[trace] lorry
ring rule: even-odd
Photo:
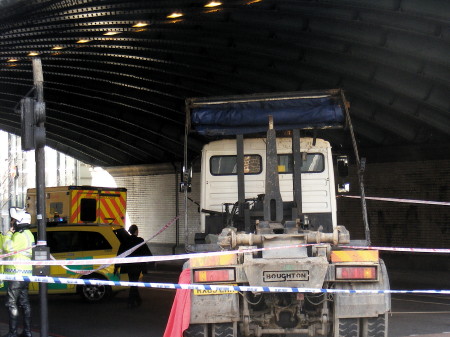
[[[186,143],[194,131],[209,141],[203,148],[201,160],[201,181],[200,204],[202,233],[196,235],[195,245],[185,242],[188,251],[234,251],[228,255],[191,257],[184,267],[190,269],[191,283],[199,284],[301,288],[304,292],[212,291],[192,290],[190,301],[190,325],[184,332],[184,337],[285,336],[372,337],[386,337],[390,302],[389,287],[387,270],[377,250],[349,248],[358,243],[350,241],[350,235],[345,226],[337,224],[334,161],[342,175],[348,170],[348,157],[341,155],[334,160],[330,143],[317,137],[318,130],[323,134],[328,129],[346,128],[350,131],[357,164],[361,164],[354,137],[349,111],[349,104],[340,88],[331,90],[186,99]],[[191,173],[186,145],[182,186],[186,200],[190,187]],[[362,169],[358,167],[365,227],[368,235],[367,215],[365,208]],[[377,293],[352,293],[348,290],[381,290]],[[366,235],[366,240],[357,244],[363,246],[370,244],[370,236]],[[327,288],[343,292],[326,292]],[[187,216],[184,229],[188,232]]]

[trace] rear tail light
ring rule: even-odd
[[[190,267],[193,268],[209,267],[220,266],[227,266],[232,265],[237,263],[237,254],[224,254],[226,255],[210,256],[198,257],[194,257],[190,259]]]
[[[377,270],[376,266],[336,266],[336,280],[377,280]]]
[[[196,270],[194,272],[194,282],[198,283],[219,282],[227,282],[235,280],[235,272],[234,268],[227,268],[225,269],[218,269]]]

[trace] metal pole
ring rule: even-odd
[[[295,128],[292,132],[292,149],[294,165],[293,170],[293,183],[294,199],[296,207],[297,213],[293,216],[292,220],[295,220],[297,218],[301,219],[303,215],[303,209],[302,205],[303,201],[302,196],[302,176],[301,178],[302,162],[301,145],[300,130]]]
[[[341,95],[343,102],[346,115],[346,119],[349,129],[351,135],[352,143],[354,150],[357,167],[357,171],[360,188],[360,196],[362,211],[363,221],[365,229],[365,239],[368,246],[372,245],[371,244],[370,227],[369,227],[367,207],[365,196],[364,179],[365,163],[365,159],[360,158],[357,145],[356,139],[354,134],[353,125],[352,125],[349,111],[343,91],[341,91]]]
[[[36,210],[38,229],[38,242],[40,246],[47,246],[46,237],[46,220],[45,197],[45,144],[36,144],[35,154],[36,168],[36,193],[37,197]],[[41,328],[40,333],[41,337],[48,337],[48,313],[47,290],[47,283],[39,283],[40,311],[40,320]],[[33,73],[36,98],[38,102],[43,102],[43,75],[41,59],[39,58],[33,58],[32,62],[33,66]],[[39,126],[43,126],[44,122],[41,122]]]
[[[176,248],[178,248],[179,244],[179,195],[178,174],[178,170],[177,166],[174,162],[173,164],[174,168],[175,184],[175,206],[176,226],[175,241],[176,241],[174,246],[172,246],[172,254],[175,255],[176,253]]]
[[[189,125],[190,113],[188,108],[186,106],[186,118],[185,127],[184,150],[184,157],[182,173],[183,174],[184,188],[184,243],[185,251],[187,252],[190,250],[189,245],[189,239],[188,216],[188,186],[186,185],[188,181],[188,157],[187,159],[188,153],[188,144]]]
[[[13,190],[14,184],[13,175],[12,177],[13,157],[15,155],[13,152],[13,145],[12,147],[13,140],[13,136],[12,134],[8,134],[8,171],[7,169],[8,175],[8,210],[12,207],[17,206],[13,200],[15,200],[15,195]]]
[[[7,168],[8,186],[8,210],[12,207],[17,206],[15,200],[16,200],[16,196],[14,192],[14,178],[12,174],[12,171],[14,163],[14,159],[16,155],[16,151],[13,148],[13,140],[14,136],[8,133],[8,164]],[[10,224],[8,220],[3,227],[1,232],[5,233],[8,231]]]

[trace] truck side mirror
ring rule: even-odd
[[[348,157],[346,156],[338,156],[337,159],[337,163],[338,173],[340,177],[347,177],[349,173],[348,168]]]
[[[338,193],[346,193],[350,192],[350,184],[348,183],[337,184],[338,189]]]

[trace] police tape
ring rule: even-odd
[[[19,250],[16,251],[3,254],[0,255],[0,259],[4,259],[3,258],[18,254],[19,253],[30,250],[30,249],[34,248],[34,244],[33,246],[29,247]]]
[[[173,224],[179,217],[180,216],[176,216],[164,225],[162,226],[160,230],[150,237],[150,238],[131,248],[117,256],[118,258],[127,257],[139,248],[163,232]],[[71,269],[67,267],[64,265],[62,265],[62,268],[70,272],[76,273],[79,274],[88,275],[100,270],[107,268],[113,264],[114,263],[110,263],[108,264],[104,264],[98,267],[98,268],[86,270],[79,270]],[[51,255],[50,258],[53,260],[57,260]]]
[[[271,250],[288,249],[320,245],[321,244],[297,244],[295,245],[290,245],[260,248],[253,248],[237,250],[201,253],[195,253],[172,255],[133,257],[117,257],[93,259],[59,260],[42,260],[38,261],[32,260],[0,260],[0,265],[36,265],[40,266],[45,265],[58,265],[56,266],[81,265],[100,265],[103,267],[98,269],[102,269],[110,265],[115,264],[140,263],[145,262],[156,262],[182,260],[205,257],[226,255],[251,253],[256,252]],[[435,253],[450,253],[450,249],[434,249],[391,247],[354,246],[339,246],[339,248],[365,249],[372,250],[384,250],[412,252]]]
[[[169,289],[194,290],[206,291],[229,292],[240,292],[273,293],[334,293],[357,294],[450,294],[450,290],[418,290],[366,289],[345,289],[323,288],[280,287],[254,286],[213,285],[199,284],[182,284],[164,283],[142,282],[113,281],[94,279],[67,278],[36,276],[20,276],[0,274],[0,280],[7,281],[19,281],[57,284],[80,285],[99,285],[125,287],[132,286],[148,288]]]
[[[352,249],[376,250],[383,251],[391,251],[404,252],[425,253],[439,253],[448,254],[450,253],[450,249],[425,248],[417,248],[395,247],[388,247],[366,246],[354,246],[340,245],[339,248]]]
[[[409,199],[395,198],[375,197],[371,197],[365,196],[364,198],[367,200],[386,201],[390,202],[407,203],[423,204],[430,205],[450,206],[450,202],[430,201],[423,200]],[[359,199],[362,197],[361,196],[339,195],[337,197]]]
[[[176,216],[169,221],[157,232],[147,240],[129,249],[118,256],[118,258],[126,257],[143,245],[150,241],[154,238],[160,234],[173,224],[180,216]],[[38,241],[35,245],[19,250],[0,255],[0,265],[33,264],[32,262],[24,263],[23,261],[17,260],[13,262],[1,261],[1,259],[26,251],[35,247],[36,246],[46,246],[46,241]],[[56,265],[59,265],[67,271],[79,274],[88,275],[95,272],[106,268],[117,262],[111,260],[111,263],[105,264],[95,269],[85,270],[77,270],[71,269],[66,267],[67,263],[56,263]],[[58,261],[51,254],[50,256],[51,260]],[[130,261],[126,263],[134,263],[134,261]],[[37,265],[47,265],[45,264],[34,264]],[[90,262],[94,259],[88,259]],[[86,265],[85,263],[80,265]],[[92,263],[88,264],[92,266]]]

